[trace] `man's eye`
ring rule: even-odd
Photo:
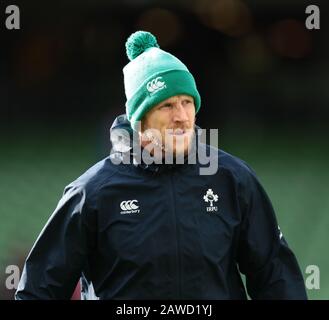
[[[192,103],[192,101],[188,99],[187,99],[183,101],[183,104],[187,104]]]
[[[160,105],[160,109],[163,109],[170,108],[173,106],[170,104],[165,104],[161,106]]]

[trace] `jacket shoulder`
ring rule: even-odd
[[[64,190],[64,194],[71,189],[78,189],[82,190],[89,196],[97,192],[102,185],[108,181],[111,177],[117,173],[116,169],[112,163],[109,156],[98,162],[88,169],[81,175],[76,179],[66,186]]]
[[[220,170],[224,171],[233,175],[238,182],[246,182],[251,178],[256,178],[256,174],[255,172],[250,166],[247,162],[227,152],[220,149],[218,150],[219,164],[219,170]]]

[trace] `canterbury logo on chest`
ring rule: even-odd
[[[119,213],[124,214],[129,214],[138,213],[140,212],[138,202],[138,200],[125,200],[120,203],[120,207],[122,211]]]

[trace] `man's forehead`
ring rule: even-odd
[[[184,94],[180,94],[182,95],[176,95],[171,97],[167,99],[162,101],[161,104],[167,102],[172,102],[176,101],[180,99],[188,98],[192,98],[191,96]]]

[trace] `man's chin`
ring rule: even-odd
[[[183,159],[188,153],[189,149],[188,147],[176,147],[172,148],[167,148],[165,152],[167,159],[175,159],[179,158]]]

